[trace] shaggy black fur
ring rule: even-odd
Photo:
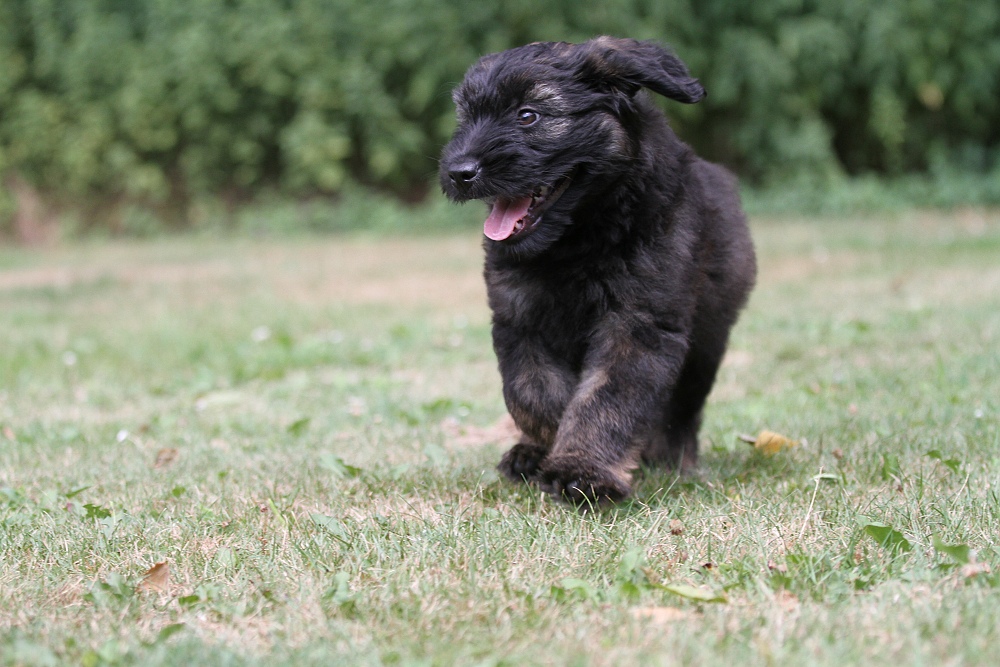
[[[484,57],[472,66],[454,95],[460,125],[442,155],[440,172],[443,191],[455,201],[484,200],[490,209],[485,226],[485,273],[505,402],[525,437],[502,458],[499,468],[509,479],[528,481],[561,498],[580,503],[622,499],[631,491],[631,471],[642,461],[687,469],[696,465],[700,417],[734,323],[756,279],[755,255],[733,178],[727,171],[696,156],[674,133],[641,88],[687,103],[699,102],[705,92],[679,59],[655,43],[601,37],[582,44],[537,43]]]

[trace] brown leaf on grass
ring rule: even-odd
[[[170,578],[169,571],[169,565],[167,561],[163,561],[153,565],[150,569],[145,572],[139,586],[139,590],[167,593],[169,589]]]
[[[762,430],[756,437],[743,435],[739,436],[741,440],[753,446],[756,451],[767,457],[772,456],[783,450],[792,448],[798,445],[798,441],[794,441],[783,435],[767,430]]]
[[[153,466],[155,468],[163,468],[168,466],[175,462],[179,452],[176,448],[162,448],[157,453]]]
[[[659,607],[650,607],[634,608],[630,610],[630,614],[637,619],[645,619],[657,624],[666,624],[689,618],[693,613],[676,607],[663,606]]]
[[[677,536],[682,535],[684,531],[684,525],[680,520],[675,518],[670,521],[669,528],[671,534]]]

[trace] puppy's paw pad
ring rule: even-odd
[[[532,443],[519,443],[506,452],[503,456],[498,466],[498,470],[509,479],[513,481],[523,481],[533,479],[537,472],[541,462],[549,452],[546,448]]]

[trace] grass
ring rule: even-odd
[[[993,665],[1000,646],[1000,261],[1000,214],[961,211],[833,221],[757,221],[754,230],[762,265],[758,289],[736,331],[702,428],[703,474],[691,479],[647,471],[629,503],[584,515],[498,479],[493,466],[510,440],[492,354],[476,233],[386,241],[362,237],[249,240],[191,239],[80,244],[39,251],[0,250],[0,665],[200,664],[519,665],[721,664],[828,665],[896,662],[909,665]],[[736,437],[767,428],[802,443],[767,459]],[[169,577],[143,575],[165,561]]]

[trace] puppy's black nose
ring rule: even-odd
[[[481,167],[478,162],[472,161],[465,161],[457,164],[450,168],[448,172],[449,177],[454,186],[460,190],[466,190],[481,176]]]

